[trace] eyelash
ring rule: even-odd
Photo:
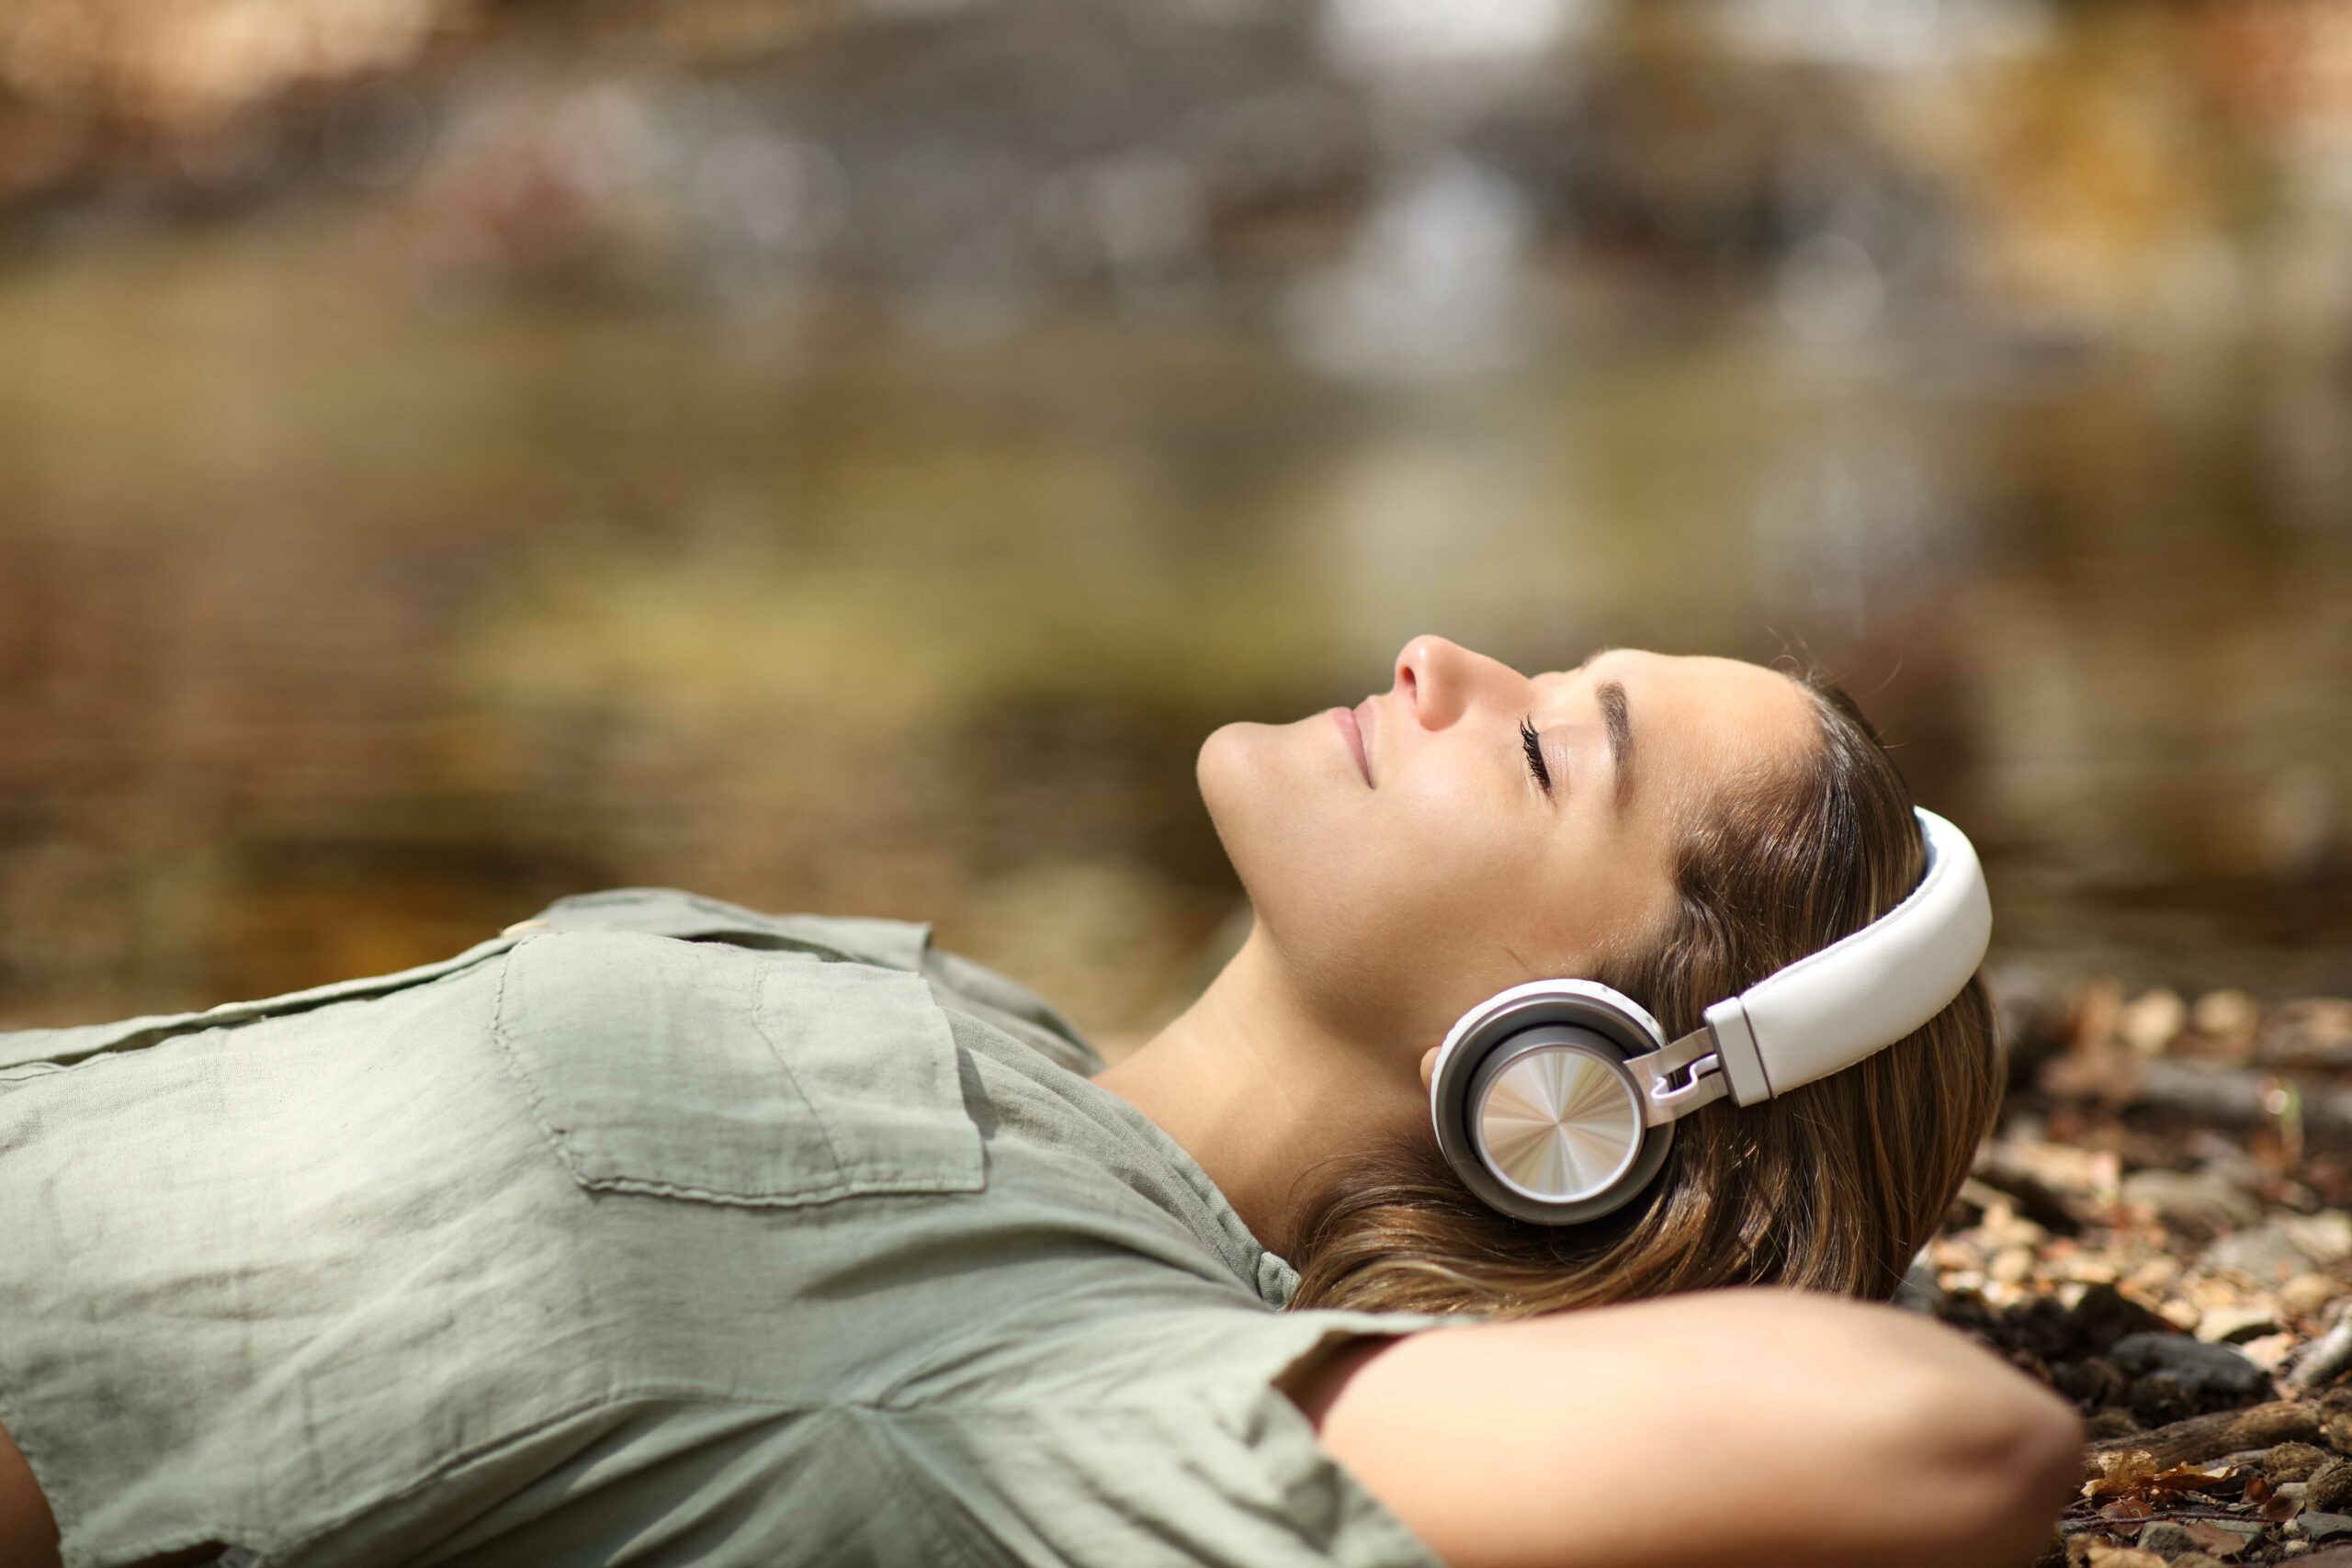
[[[1524,750],[1531,772],[1548,796],[1553,791],[1549,770],[1541,751],[1538,734],[1532,727],[1531,718],[1523,718],[1520,727]]]

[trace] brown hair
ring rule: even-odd
[[[1425,1129],[1338,1168],[1306,1209],[1292,1249],[1302,1280],[1288,1305],[1469,1313],[1514,1317],[1710,1287],[1765,1283],[1884,1300],[1940,1222],[1998,1108],[2003,1066],[1981,975],[1927,1024],[1865,1061],[1755,1107],[1716,1101],[1681,1119],[1661,1175],[1627,1207],[1589,1224],[1553,1227],[1521,1222],[1487,1208],[1455,1178]],[[1907,786],[1871,724],[1843,689],[1815,671],[1797,676],[1820,718],[1819,740],[1796,763],[1755,771],[1691,819],[1676,852],[1677,909],[1659,942],[1604,963],[1593,977],[1644,1003],[1671,1039],[1700,1026],[1703,1009],[1868,923],[1896,904],[1919,881],[1925,859]]]

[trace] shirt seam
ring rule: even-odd
[[[944,1544],[954,1558],[975,1568],[988,1568],[988,1560],[965,1541],[942,1516],[938,1503],[920,1474],[884,1436],[877,1434],[867,1421],[854,1418],[861,1414],[888,1417],[891,1413],[864,1402],[843,1402],[868,1450],[877,1455],[898,1483],[896,1490],[911,1497],[927,1533]]]

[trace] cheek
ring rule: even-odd
[[[1351,932],[1370,962],[1389,967],[1407,965],[1421,973],[1459,967],[1487,952],[1528,895],[1524,839],[1490,795],[1435,777],[1398,780],[1396,788],[1376,795],[1359,829],[1340,847]]]

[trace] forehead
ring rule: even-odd
[[[1800,757],[1818,728],[1811,700],[1797,681],[1780,671],[1743,660],[1710,656],[1673,656],[1633,649],[1611,649],[1595,654],[1577,669],[1545,677],[1555,699],[1584,703],[1581,692],[1611,680],[1623,686],[1634,740],[1635,773],[1645,782],[1665,779],[1698,787],[1749,766],[1776,764]]]

